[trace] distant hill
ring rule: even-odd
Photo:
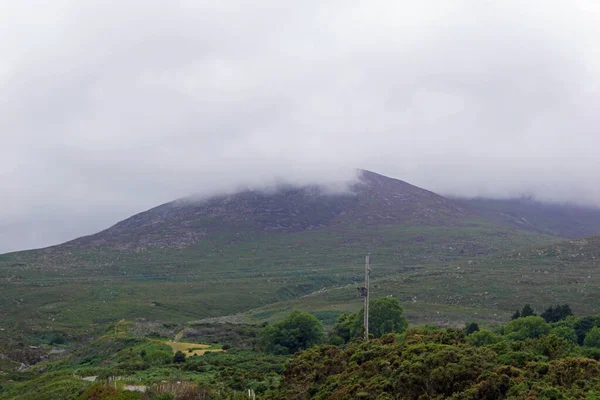
[[[468,209],[477,211],[482,218],[504,224],[509,224],[513,226],[549,235],[574,239],[596,235],[600,235],[600,207],[586,207],[569,204],[563,204],[545,203],[525,198],[500,200],[494,199],[476,198],[478,199],[453,199],[459,204]]]

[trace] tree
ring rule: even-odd
[[[359,321],[358,317],[358,313],[342,313],[338,318],[336,322],[333,327],[333,333],[337,336],[342,338],[344,342],[348,342],[359,335],[362,327],[362,320]]]
[[[574,328],[577,335],[579,344],[583,344],[586,334],[594,327],[600,325],[600,316],[594,315],[596,316],[590,316],[584,317],[580,319],[574,324]]]
[[[265,327],[261,333],[261,342],[262,346],[266,351],[277,354],[293,353],[322,343],[323,339],[323,327],[320,321],[312,315],[304,312],[295,311],[283,320]]]
[[[521,316],[520,310],[518,310],[512,315],[511,320],[514,320],[520,318]]]
[[[598,327],[593,327],[585,336],[584,343],[583,341],[584,346],[589,347],[593,347],[597,348],[600,347],[600,328]]]
[[[503,339],[499,335],[487,330],[480,330],[475,332],[468,336],[467,341],[470,345],[477,347],[486,346],[494,344],[499,342]]]
[[[521,317],[536,316],[536,314],[532,308],[529,304],[527,304],[522,308],[521,313]]]
[[[550,333],[558,337],[561,337],[573,343],[577,343],[578,339],[576,334],[575,329],[569,326],[557,326],[553,328],[552,329]]]
[[[376,298],[370,303],[369,320],[369,333],[376,337],[380,337],[388,333],[402,333],[407,329],[408,323],[403,314],[403,309],[398,299],[392,297]],[[364,310],[361,310],[358,314],[356,323],[361,327],[364,319]]]
[[[477,323],[473,322],[470,323],[466,325],[465,330],[466,335],[470,335],[475,332],[479,331],[480,329]]]
[[[563,305],[558,305],[555,307],[550,307],[543,312],[540,316],[547,322],[557,322],[564,319],[573,314],[568,303]]]
[[[536,338],[548,334],[551,328],[544,320],[543,318],[536,316],[529,316],[513,320],[506,324],[504,328],[504,331],[511,339],[522,340],[529,338]]]
[[[184,363],[186,359],[186,357],[184,353],[180,351],[177,351],[174,356],[173,358],[173,362],[176,363]]]

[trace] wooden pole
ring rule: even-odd
[[[367,254],[365,264],[365,283],[366,295],[364,298],[364,336],[367,341],[369,337],[369,303],[370,293],[369,286],[370,264],[370,255]]]

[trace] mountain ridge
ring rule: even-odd
[[[211,234],[221,234],[225,231],[235,230],[234,236],[245,236],[267,231],[298,232],[343,224],[370,225],[402,223],[411,220],[426,225],[448,225],[469,214],[459,204],[427,190],[419,188],[406,182],[364,170],[359,170],[359,180],[351,185],[348,192],[339,194],[329,193],[321,187],[313,185],[299,187],[293,186],[283,186],[272,192],[256,190],[247,190],[230,195],[213,196],[199,201],[192,196],[169,202],[137,214],[95,234],[78,238],[61,245],[69,247],[114,245],[125,248],[138,248],[152,246],[186,247],[194,244]]]

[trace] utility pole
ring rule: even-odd
[[[367,254],[365,262],[365,285],[364,308],[364,336],[367,341],[369,337],[369,328],[368,324],[369,320],[369,301],[370,295],[369,286],[370,264],[370,254]]]

